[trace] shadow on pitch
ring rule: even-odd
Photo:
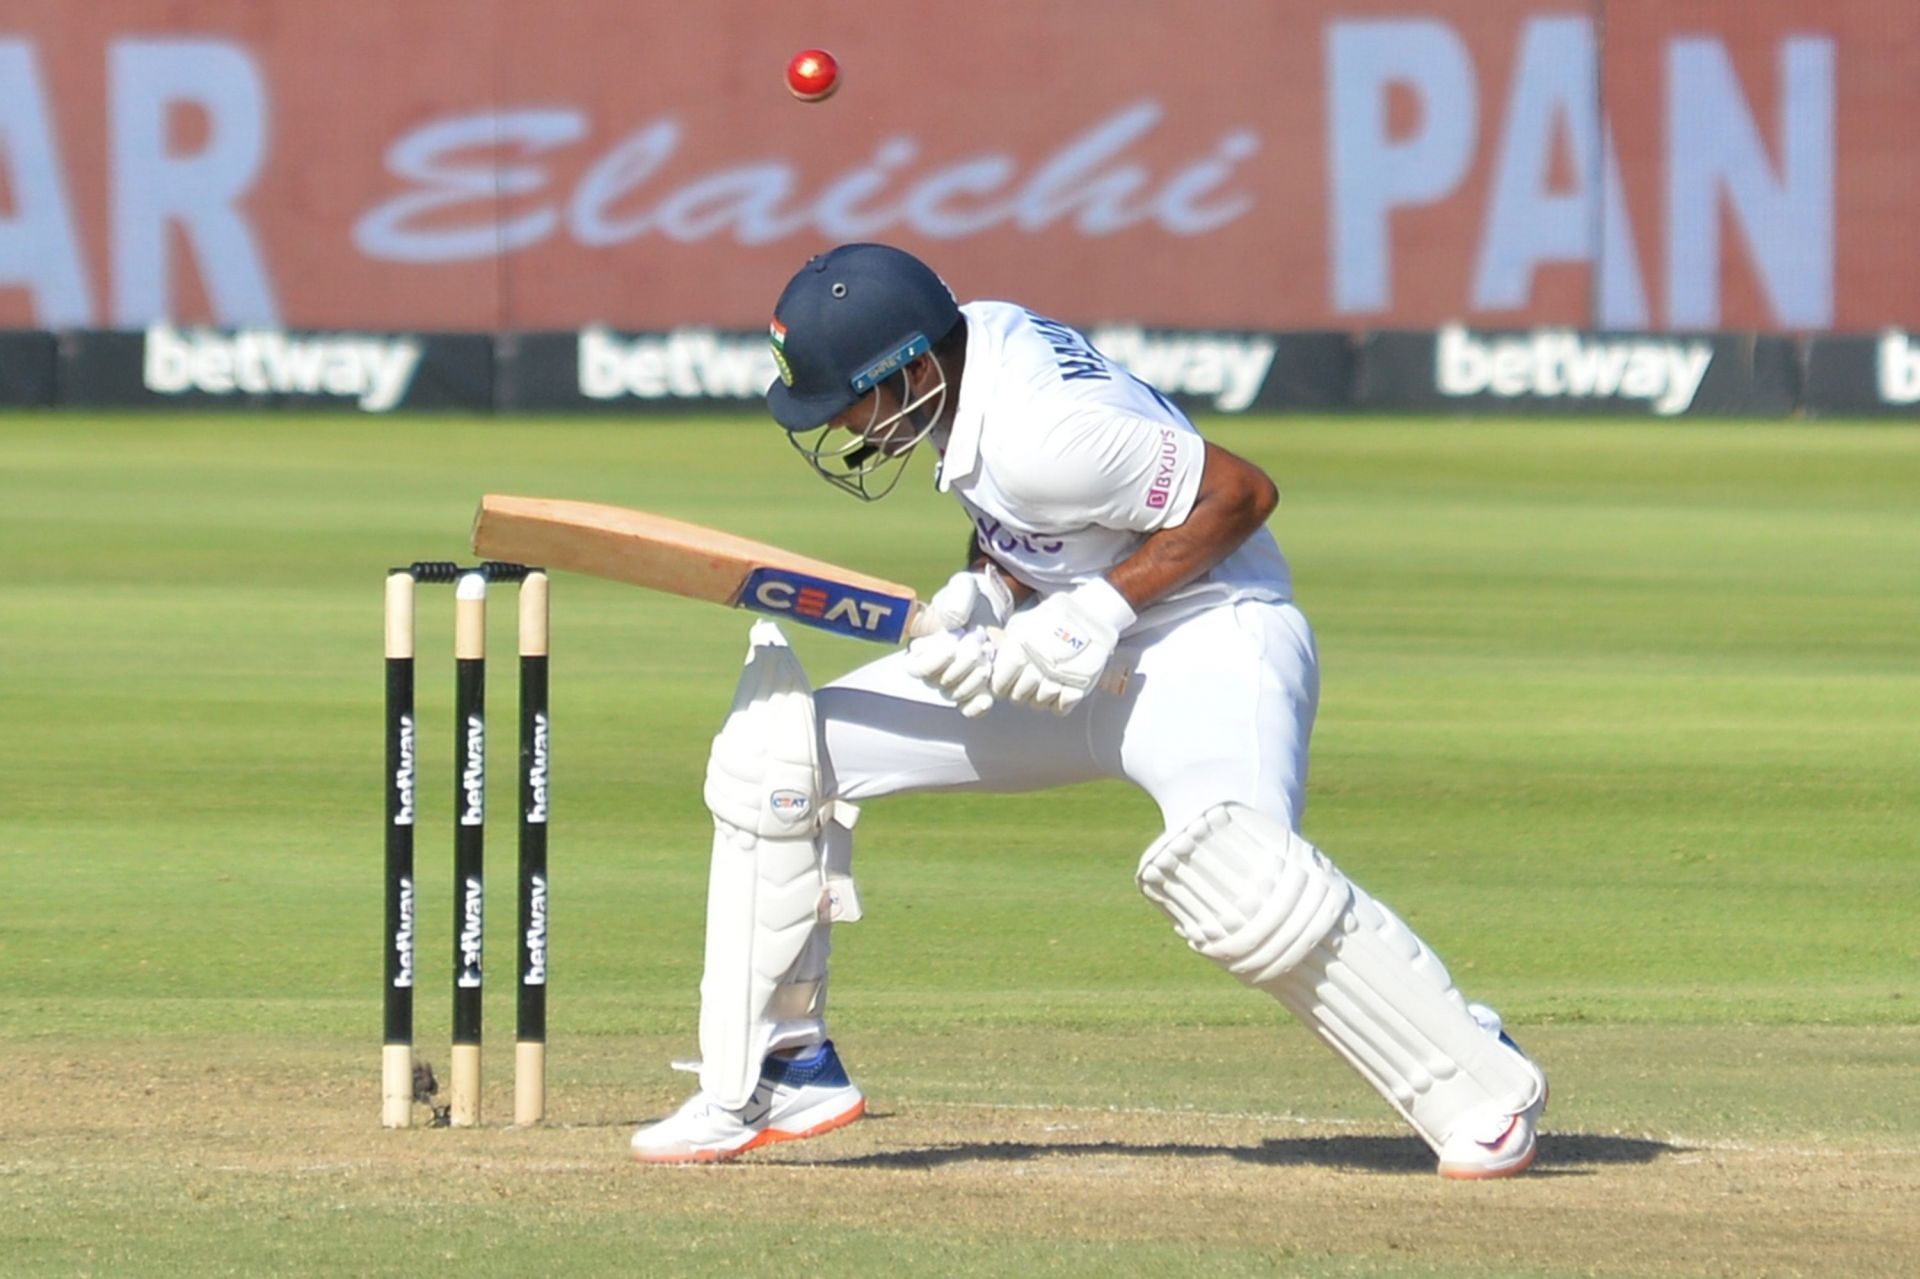
[[[1190,1159],[1228,1158],[1245,1163],[1275,1167],[1302,1166],[1347,1171],[1433,1175],[1435,1157],[1425,1144],[1415,1137],[1375,1136],[1271,1138],[1252,1146],[1172,1143],[1091,1142],[1085,1143],[967,1142],[817,1161],[820,1165],[847,1168],[929,1169],[964,1163],[1020,1162],[1050,1158],[1119,1157]],[[1529,1175],[1577,1175],[1596,1166],[1644,1164],[1686,1148],[1655,1140],[1594,1134],[1543,1132],[1536,1161]]]

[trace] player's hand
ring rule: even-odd
[[[977,718],[992,706],[995,699],[987,690],[993,669],[994,647],[984,627],[973,627],[966,630],[944,630],[915,639],[907,649],[907,668],[911,674],[925,681],[958,707],[965,718]]]
[[[1052,595],[1008,620],[994,656],[990,690],[995,697],[1031,704],[1064,715],[1071,711],[1101,678],[1117,647],[1119,635],[1137,619],[1133,608],[1105,578],[1096,578],[1075,588]]]
[[[966,570],[954,574],[944,586],[931,597],[910,628],[911,636],[929,636],[938,632],[1002,625],[1013,610],[1015,602],[1011,588],[999,570],[990,563],[977,570]]]

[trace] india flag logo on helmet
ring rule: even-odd
[[[770,323],[770,343],[773,357],[778,368],[779,375],[784,385],[793,387],[795,379],[784,349],[787,328],[776,316]]]

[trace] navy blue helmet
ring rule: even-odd
[[[913,255],[883,244],[845,244],[812,258],[790,281],[776,305],[770,334],[779,377],[767,390],[767,404],[773,418],[790,433],[813,429],[842,413],[874,387],[945,337],[961,319],[954,295],[936,273]]]

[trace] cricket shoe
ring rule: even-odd
[[[685,1163],[725,1161],[770,1143],[815,1137],[853,1122],[865,1112],[865,1097],[849,1078],[830,1040],[796,1058],[767,1057],[759,1079],[746,1104],[738,1109],[721,1106],[702,1089],[670,1117],[638,1130],[630,1140],[634,1159],[650,1163]]]
[[[1468,1010],[1480,1025],[1526,1062],[1537,1079],[1533,1100],[1520,1110],[1491,1109],[1467,1117],[1440,1147],[1438,1172],[1449,1179],[1490,1179],[1514,1175],[1527,1170],[1537,1155],[1537,1121],[1547,1105],[1548,1085],[1544,1073],[1504,1030],[1498,1014],[1483,1005],[1471,1004]]]

